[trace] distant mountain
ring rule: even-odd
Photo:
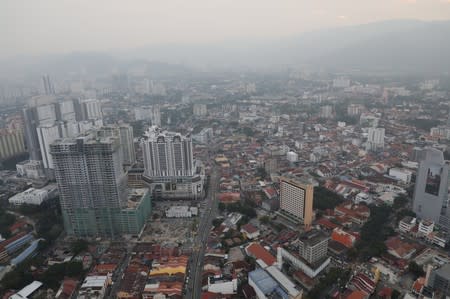
[[[133,69],[145,70],[158,76],[188,75],[192,74],[191,66],[203,68],[266,68],[307,67],[311,69],[325,69],[335,71],[359,70],[363,72],[379,71],[384,72],[429,73],[448,73],[450,69],[450,21],[438,21],[430,22],[411,20],[394,20],[354,26],[343,27],[305,33],[298,36],[286,38],[257,40],[244,39],[212,44],[175,44],[152,46],[128,50],[112,51],[108,53],[95,52],[77,53],[36,57],[24,57],[11,61],[2,62],[0,74],[7,78],[15,75],[40,76],[46,72],[54,76],[76,75],[109,75]]]
[[[386,71],[425,72],[450,72],[450,21],[444,22],[424,22],[404,21],[402,22],[386,22],[346,28],[329,33],[322,37],[322,41],[317,41],[316,47],[323,47],[329,50],[319,50],[315,55],[310,55],[309,62],[307,57],[299,57],[300,62],[308,62],[315,65],[340,69],[357,69],[369,71],[375,71],[379,70]],[[336,46],[323,44],[329,37],[331,41],[333,35],[336,42]]]
[[[139,57],[148,59],[175,62],[198,66],[243,67],[280,67],[309,65],[316,68],[321,67],[339,70],[359,69],[363,71],[440,72],[449,72],[450,65],[450,21],[443,21],[429,22],[410,20],[395,20],[310,32],[294,37],[268,41],[258,41],[240,40],[215,44],[195,45],[168,45],[147,47],[126,52],[131,57]]]

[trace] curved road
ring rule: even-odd
[[[189,280],[184,298],[189,299],[198,299],[201,295],[201,284],[202,278],[203,260],[207,245],[207,241],[212,225],[212,220],[216,217],[218,209],[215,198],[219,180],[219,175],[215,166],[213,166],[209,182],[209,186],[206,201],[205,210],[198,226],[198,233],[194,242],[195,246],[188,265],[189,271]]]

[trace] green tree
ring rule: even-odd
[[[421,277],[425,275],[425,273],[422,267],[419,266],[415,261],[411,261],[408,266],[408,270],[415,276],[415,278]]]
[[[261,223],[266,225],[270,223],[270,217],[268,216],[263,216],[259,218],[259,220]]]
[[[344,201],[344,198],[340,195],[321,186],[319,186],[314,188],[314,195],[313,208],[316,209],[320,210],[333,209],[338,205]]]
[[[78,239],[71,243],[71,250],[74,255],[77,255],[82,252],[87,250],[89,245],[88,241],[87,241],[83,239]]]
[[[407,196],[403,195],[398,195],[398,196],[394,198],[394,201],[392,207],[395,210],[399,210],[397,209],[403,208],[408,204],[409,200]]]
[[[220,226],[223,221],[223,219],[221,218],[215,218],[212,222],[212,223],[215,228],[219,226]]]
[[[264,180],[268,175],[267,172],[264,167],[258,167],[256,170],[256,176],[259,177]]]

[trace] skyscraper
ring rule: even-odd
[[[113,137],[97,138],[95,131],[91,131],[83,135],[75,138],[59,139],[50,145],[51,152],[55,168],[55,175],[59,190],[65,229],[68,234],[82,236],[90,236],[101,235],[114,237],[120,230],[114,218],[121,209],[126,207],[126,176],[122,167],[123,163],[119,138]]]
[[[309,184],[303,184],[295,180],[290,179],[286,178],[282,178],[280,182],[280,208],[282,213],[290,219],[296,222],[301,222],[307,227],[311,225],[313,216],[313,186]]]
[[[203,190],[204,172],[201,163],[193,159],[192,141],[190,137],[182,135],[178,133],[163,131],[153,125],[146,133],[145,136],[141,141],[141,145],[144,158],[144,179],[152,188],[156,197],[166,198],[195,199],[201,198],[204,194]]]
[[[30,160],[41,160],[40,146],[37,131],[37,127],[41,125],[52,125],[56,120],[56,110],[54,104],[47,104],[45,105],[33,106],[23,109],[23,115],[25,127],[25,139],[28,152],[30,156]]]
[[[54,95],[55,93],[54,87],[50,80],[50,79],[49,75],[45,75],[42,77],[43,83],[44,91],[46,95]]]
[[[27,149],[30,155],[30,160],[43,160],[44,167],[47,169],[52,169],[51,158],[49,152],[49,146],[56,138],[71,137],[75,136],[79,133],[85,132],[93,127],[102,126],[100,101],[93,100],[79,101],[65,100],[57,102],[54,97],[43,97],[33,100],[31,105],[23,110],[25,138]],[[46,170],[47,174],[51,174]]]
[[[147,132],[143,144],[144,159],[145,171],[145,175],[149,177],[160,177],[183,176],[192,176],[194,171],[193,166],[193,160],[192,141],[190,137],[182,136],[181,134],[170,132],[162,132],[156,127],[152,127]]]
[[[315,230],[310,231],[306,232],[299,237],[299,255],[307,261],[308,263],[313,264],[324,259],[327,255],[329,237],[325,233],[321,231]]]
[[[419,162],[419,168],[417,173],[413,201],[413,210],[419,218],[433,221],[438,223],[447,206],[448,196],[448,184],[449,166],[445,163],[443,153],[435,148],[428,148],[423,156],[424,156],[423,160]]]
[[[144,120],[150,120],[152,125],[155,126],[161,126],[161,116],[160,109],[159,105],[156,105],[152,106],[147,106],[143,107],[135,108],[134,112],[135,114],[135,118],[137,121]]]
[[[375,151],[377,150],[381,150],[385,147],[384,146],[385,128],[369,128],[368,132],[367,149],[367,150],[371,150]]]
[[[48,173],[48,169],[53,169],[53,161],[52,157],[50,153],[50,144],[54,142],[57,139],[61,137],[59,127],[56,123],[48,124],[40,126],[36,129],[37,131],[41,155],[44,168]],[[51,174],[46,173],[49,175]]]
[[[124,165],[129,166],[133,165],[136,161],[135,149],[134,144],[133,129],[130,125],[124,124],[117,125],[102,126],[97,132],[98,137],[118,137],[120,141],[123,160]]]

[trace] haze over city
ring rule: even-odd
[[[450,298],[450,0],[240,0],[138,0],[132,1],[80,0],[0,1],[0,299],[441,299]]]

